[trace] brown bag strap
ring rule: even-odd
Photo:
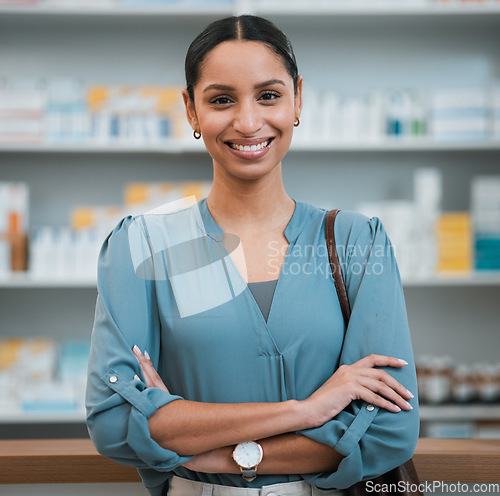
[[[342,273],[340,264],[336,248],[334,229],[335,220],[340,209],[334,209],[336,210],[331,210],[327,213],[325,226],[327,247],[328,251],[330,264],[333,277],[345,324],[347,329],[351,312],[346,288]]]
[[[347,293],[336,248],[334,232],[334,226],[336,217],[340,209],[336,209],[328,212],[326,217],[325,232],[330,264],[338,297],[340,304],[346,327],[349,322],[351,312]],[[373,480],[373,481],[386,484],[404,482],[403,488],[408,488],[402,490],[398,493],[407,496],[424,496],[420,488],[420,482],[412,458],[400,466],[385,474]],[[368,492],[365,481],[354,484],[349,489],[349,496],[385,496],[384,492]]]

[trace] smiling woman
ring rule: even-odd
[[[91,438],[100,452],[118,462],[136,466],[152,496],[175,496],[340,495],[357,481],[377,477],[412,457],[418,435],[418,402],[409,389],[416,391],[416,377],[402,286],[392,247],[379,219],[343,210],[334,225],[338,254],[352,308],[349,324],[345,326],[328,259],[325,237],[325,211],[289,197],[283,185],[282,164],[301,114],[303,85],[289,41],[277,27],[263,18],[246,15],[213,22],[192,42],[186,57],[186,88],[183,93],[187,117],[196,137],[202,136],[213,163],[213,186],[207,198],[175,210],[166,207],[122,220],[104,243],[99,260],[98,297],[89,366],[87,397],[87,421]]]
[[[281,176],[281,161],[288,150],[292,139],[294,123],[300,117],[302,78],[291,76],[273,49],[269,45],[258,41],[233,40],[222,42],[208,52],[203,62],[203,69],[193,87],[193,98],[186,89],[184,95],[189,122],[193,128],[201,133],[206,147],[214,161],[214,181],[218,181],[218,175],[231,176],[234,181],[256,179],[271,172],[278,182]]]

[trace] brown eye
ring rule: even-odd
[[[279,94],[274,92],[268,91],[269,92],[265,92],[260,98],[261,100],[265,100],[267,101],[276,99],[280,97],[280,95]]]
[[[231,103],[231,101],[228,97],[222,96],[220,97],[218,97],[212,100],[211,101],[210,103],[218,105],[223,105]]]

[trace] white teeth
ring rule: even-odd
[[[244,145],[237,145],[239,144],[230,143],[230,146],[235,150],[248,152],[249,151],[255,151],[260,150],[268,146],[271,140],[267,140],[257,145],[250,145],[252,146]]]

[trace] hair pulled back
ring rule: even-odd
[[[294,91],[297,91],[298,68],[291,44],[285,34],[270,21],[261,17],[249,15],[225,17],[210,24],[193,40],[186,54],[185,65],[186,86],[191,101],[194,102],[194,88],[200,77],[202,65],[207,54],[214,48],[222,42],[234,40],[259,41],[269,46],[276,54],[280,56],[287,71],[293,79]]]

